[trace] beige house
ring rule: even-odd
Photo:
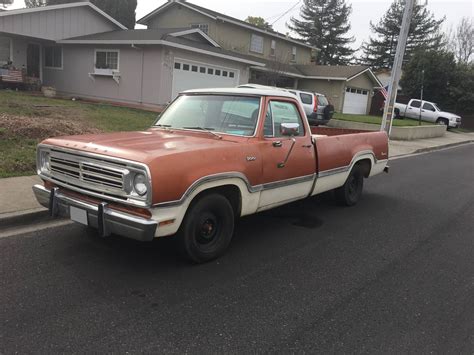
[[[303,42],[272,30],[266,30],[243,21],[182,0],[169,0],[163,5],[136,22],[143,25],[150,29],[159,28],[174,28],[178,27],[199,28],[217,42],[222,48],[261,59],[274,60],[285,63],[300,64],[311,64],[312,55],[318,49]]]

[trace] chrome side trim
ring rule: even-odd
[[[370,155],[372,156],[374,164],[382,163],[383,162],[388,160],[378,160],[373,152],[368,150],[366,151],[362,151],[357,153],[352,159],[350,164],[346,166],[336,168],[322,171],[317,174],[317,176],[321,178],[346,172],[350,170],[356,162],[360,160],[361,156]]]
[[[226,173],[221,173],[207,176],[199,179],[190,186],[179,200],[155,204],[151,207],[158,207],[162,208],[167,207],[173,207],[178,206],[184,203],[194,191],[204,184],[211,182],[227,179],[231,179],[236,178],[242,180],[246,186],[249,193],[254,193],[287,186],[306,182],[315,179],[316,175],[315,174],[278,181],[265,184],[255,185],[252,186],[244,174],[237,172],[228,172]]]

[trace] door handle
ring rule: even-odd
[[[276,141],[274,142],[273,143],[273,147],[282,147],[283,143],[282,145],[282,141]]]
[[[302,145],[303,148],[310,148],[314,145],[308,144],[310,145]]]

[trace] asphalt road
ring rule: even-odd
[[[326,353],[474,353],[474,145],[391,161],[391,172],[366,181],[363,199],[356,208],[340,208],[327,196],[296,203],[273,211],[243,219],[238,225],[236,234],[228,253],[218,261],[198,266],[189,265],[178,258],[169,239],[143,244],[119,238],[101,239],[81,226],[73,225],[7,238],[0,239],[0,353],[114,352],[207,353],[291,352]]]

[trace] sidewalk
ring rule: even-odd
[[[14,223],[27,223],[31,220],[47,215],[47,210],[42,207],[37,203],[32,190],[33,185],[42,182],[37,176],[31,176],[27,177],[21,177],[0,179],[0,229],[6,225]],[[430,151],[473,142],[474,142],[474,133],[455,133],[447,132],[445,137],[412,141],[390,141],[390,158],[399,157],[405,155]]]

